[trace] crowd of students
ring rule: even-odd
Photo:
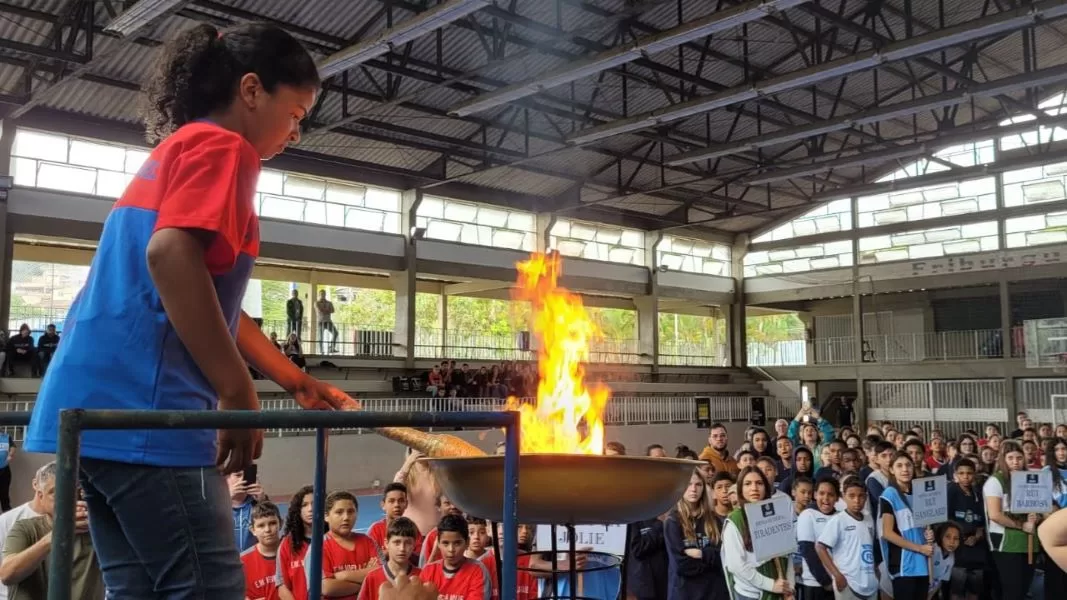
[[[47,325],[46,330],[35,340],[28,324],[23,323],[17,332],[8,336],[7,332],[0,332],[0,376],[13,377],[21,373],[16,368],[21,366],[27,369],[30,377],[43,377],[59,344],[60,336],[54,323]]]
[[[534,363],[517,361],[505,361],[499,365],[483,366],[472,370],[467,362],[457,366],[456,360],[443,360],[439,365],[435,365],[424,376],[426,392],[436,398],[491,398],[504,399],[510,397],[527,397],[535,394],[538,378],[537,367]]]
[[[1061,597],[1067,576],[1043,550],[1035,532],[1047,515],[1011,514],[1009,492],[1012,471],[1044,469],[1052,473],[1054,511],[1067,506],[1067,426],[1034,425],[1024,412],[1017,415],[1018,428],[1005,439],[997,425],[987,425],[983,435],[968,430],[950,440],[936,428],[927,435],[921,426],[901,431],[888,422],[870,426],[863,434],[849,427],[836,429],[807,406],[790,422],[775,422],[775,438],[759,427],[747,430],[745,443],[734,453],[728,451],[726,426],[712,425],[708,445],[698,457],[706,464],[698,468],[677,508],[658,520],[637,524],[638,538],[630,544],[631,582],[639,600],[729,598],[736,600],[823,599],[966,600],[1017,600]],[[798,552],[790,560],[756,563],[742,507],[777,495],[789,495],[793,501]],[[911,486],[914,479],[937,475],[948,477],[948,521],[928,527],[916,526],[911,504]],[[677,451],[680,458],[696,458],[696,454],[684,446]],[[663,455],[658,445],[648,455]]]

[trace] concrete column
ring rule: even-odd
[[[308,312],[309,318],[309,330],[306,340],[311,354],[320,354],[320,349],[318,348],[319,336],[318,316],[316,308],[316,303],[318,299],[319,287],[318,273],[314,269],[309,274],[310,298],[305,307]]]
[[[536,214],[536,234],[537,238],[535,247],[538,252],[545,253],[551,248],[550,240],[552,227],[555,225],[557,219],[555,213],[542,212]]]
[[[749,239],[747,234],[740,234],[736,237],[731,253],[731,274],[734,281],[734,298],[731,304],[725,311],[728,320],[727,327],[727,342],[729,346],[729,354],[731,358],[731,366],[743,368],[747,367],[746,310],[744,287],[744,270],[743,259],[747,251]]]
[[[441,327],[441,349],[440,357],[444,359],[448,354],[448,296],[442,292],[440,295],[439,304],[439,311]]]
[[[638,350],[640,357],[640,364],[651,365],[653,372],[658,370],[658,343],[659,339],[658,330],[658,297],[654,295],[634,297],[634,304],[637,312],[638,330]]]
[[[8,209],[7,196],[7,190],[0,188],[0,237],[0,287],[0,327],[9,328],[11,297],[11,285],[13,250],[13,235],[9,230],[7,222]],[[0,124],[0,174],[7,175],[12,173],[11,164],[11,154],[14,142],[16,128],[14,122],[10,120],[2,120]]]
[[[1010,282],[1003,279],[998,282],[1002,344],[1002,358],[1011,358],[1012,340],[1012,327],[1010,289]]]
[[[857,398],[854,405],[855,417],[855,424],[857,431],[865,435],[865,429],[867,425],[868,416],[868,412],[865,400],[865,380],[861,377],[857,377],[856,381],[857,387]]]
[[[422,190],[413,189],[403,192],[402,197],[401,230],[406,239],[405,250],[405,270],[399,273],[391,273],[390,278],[395,294],[396,317],[394,328],[394,355],[405,358],[405,369],[414,369],[415,365],[416,320],[417,240],[412,236],[418,207],[422,200]]]

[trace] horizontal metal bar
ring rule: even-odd
[[[194,429],[217,428],[221,429],[298,427],[315,428],[370,428],[399,426],[418,427],[504,427],[517,422],[518,414],[511,412],[455,412],[451,413],[403,412],[324,411],[308,410],[284,411],[242,411],[220,410],[215,411],[101,410],[68,409],[63,411],[81,413],[79,420],[82,429]]]
[[[0,426],[28,426],[32,412],[26,411],[14,411],[8,412],[0,412]]]

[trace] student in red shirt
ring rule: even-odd
[[[535,528],[530,525],[518,524],[518,548],[516,600],[532,600],[538,598],[538,580],[536,575],[530,570],[533,558],[532,549]],[[493,555],[494,550],[490,549],[483,560],[490,573],[493,583],[493,598],[499,598],[499,579],[496,570],[496,561]],[[502,523],[496,523],[495,534],[498,540],[503,541],[503,527]]]
[[[326,500],[326,520],[329,530],[324,538],[322,552],[322,593],[324,597],[348,600],[356,600],[362,584],[366,576],[381,564],[377,547],[369,537],[353,531],[358,512],[358,501],[354,495],[345,491],[337,491],[329,494]],[[305,562],[305,570],[309,567],[309,563]],[[308,573],[308,580],[312,574]]]
[[[403,483],[393,482],[386,486],[382,496],[381,507],[385,516],[380,520],[371,525],[366,534],[377,544],[380,552],[384,553],[387,537],[388,526],[395,519],[403,516],[408,507],[408,499],[407,488]],[[417,534],[415,541],[415,548],[421,548],[422,536]],[[418,560],[415,556],[413,562],[417,564]]]
[[[499,597],[499,589],[496,568],[496,559],[490,547],[491,541],[486,520],[475,517],[467,517],[469,543],[465,555],[469,559],[480,561],[486,568],[492,590],[492,596],[494,600]]]
[[[423,566],[441,559],[440,551],[437,545],[438,537],[438,529],[435,527],[426,534],[422,541],[421,548],[419,555],[419,566]],[[449,514],[462,516],[462,512],[450,500],[445,494],[439,494],[437,498],[436,505],[440,519]]]
[[[254,205],[261,164],[300,140],[300,123],[315,106],[320,80],[313,57],[286,30],[270,24],[247,23],[222,31],[207,23],[187,28],[158,51],[152,77],[145,84],[146,127],[152,142],[159,141],[107,216],[88,277],[67,314],[62,340],[41,383],[24,445],[29,452],[56,452],[60,412],[65,409],[162,410],[260,410],[260,404],[248,365],[280,385],[300,406],[314,410],[357,406],[344,392],[308,376],[281,354],[241,306],[259,249],[259,224]],[[187,597],[244,600],[244,582],[234,535],[225,475],[242,471],[261,455],[264,432],[254,429],[144,429],[82,432],[80,471],[93,542],[109,597],[120,600]],[[118,331],[130,350],[103,361],[100,339],[113,339]]]
[[[245,600],[280,600],[276,582],[277,558],[279,545],[280,513],[276,505],[267,500],[255,505],[252,510],[250,530],[258,543],[241,554],[241,559],[245,580]]]
[[[310,545],[312,514],[313,486],[305,486],[295,493],[289,504],[285,530],[286,534],[280,546],[278,554],[277,575],[280,600],[308,600],[308,582],[306,576],[304,561]]]
[[[492,586],[487,569],[480,561],[468,559],[465,555],[470,539],[467,522],[463,517],[456,515],[446,515],[438,524],[438,544],[442,557],[441,561],[432,563],[423,568],[421,575],[422,580],[433,584],[438,590],[438,600],[491,600]]]
[[[412,559],[414,555],[415,541],[419,534],[417,526],[410,519],[401,516],[391,521],[386,534],[386,542],[384,546],[387,560],[381,567],[370,572],[364,580],[360,590],[358,600],[379,600],[379,590],[385,582],[394,583],[398,575],[416,576],[420,573],[420,569],[412,564]]]

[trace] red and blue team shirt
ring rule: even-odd
[[[380,568],[370,572],[364,580],[363,584],[360,589],[358,600],[379,600],[379,592],[382,585],[387,581],[391,583],[395,581],[395,577],[388,568],[388,564],[383,564]],[[410,577],[419,576],[421,571],[418,567],[409,567],[407,574]]]
[[[387,533],[388,529],[387,518],[375,522],[369,527],[366,535],[371,538],[377,546],[381,555],[386,556]],[[418,531],[414,543],[414,548],[415,552],[412,552],[411,563],[417,566],[419,563],[419,551],[422,547],[423,541],[423,535]]]
[[[240,557],[245,578],[245,598],[249,600],[279,600],[279,595],[277,588],[276,570],[277,556],[267,557],[260,553],[257,547],[253,546],[242,553]]]
[[[440,559],[440,553],[437,546],[438,536],[438,529],[435,527],[425,535],[419,554],[419,566],[425,566]]]
[[[432,582],[438,590],[438,600],[491,600],[492,594],[492,586],[488,571],[483,563],[479,560],[467,559],[460,568],[454,571],[446,570],[443,561],[433,562],[423,568],[419,579],[425,582]]]
[[[481,562],[485,567],[491,588],[491,596],[492,600],[497,600],[499,597],[499,586],[497,574],[496,561],[493,550],[490,549],[483,553],[477,560]]]
[[[350,539],[354,545],[351,550],[345,548],[331,536],[328,532],[324,538],[322,550],[322,578],[333,578],[335,573],[348,570],[353,571],[364,569],[370,566],[371,559],[378,559],[379,563],[385,563],[381,559],[376,545],[368,536],[358,533],[353,533]],[[309,582],[312,575],[306,571],[310,568],[310,563],[305,560],[305,574]],[[339,596],[343,600],[357,600],[357,595],[353,594],[349,596]]]
[[[242,301],[259,249],[259,223],[253,206],[261,159],[251,144],[240,135],[205,121],[184,125],[155,148],[107,217],[86,283],[69,310],[62,341],[41,384],[25,444],[25,451],[55,453],[60,410],[68,408],[101,409],[216,410],[218,396],[181,342],[167,316],[147,267],[146,250],[150,237],[159,230],[171,228],[203,230],[215,234],[204,256],[230,333],[236,337]],[[214,465],[217,438],[214,430],[159,429],[155,430],[87,430],[82,433],[81,456],[99,459],[166,467],[198,467]],[[119,353],[101,351],[101,341],[124,350]]]
[[[308,583],[305,568],[305,559],[310,547],[310,538],[305,540],[299,551],[293,551],[291,539],[285,538],[279,548],[277,564],[277,581],[288,589],[293,596],[295,600],[308,600]]]

